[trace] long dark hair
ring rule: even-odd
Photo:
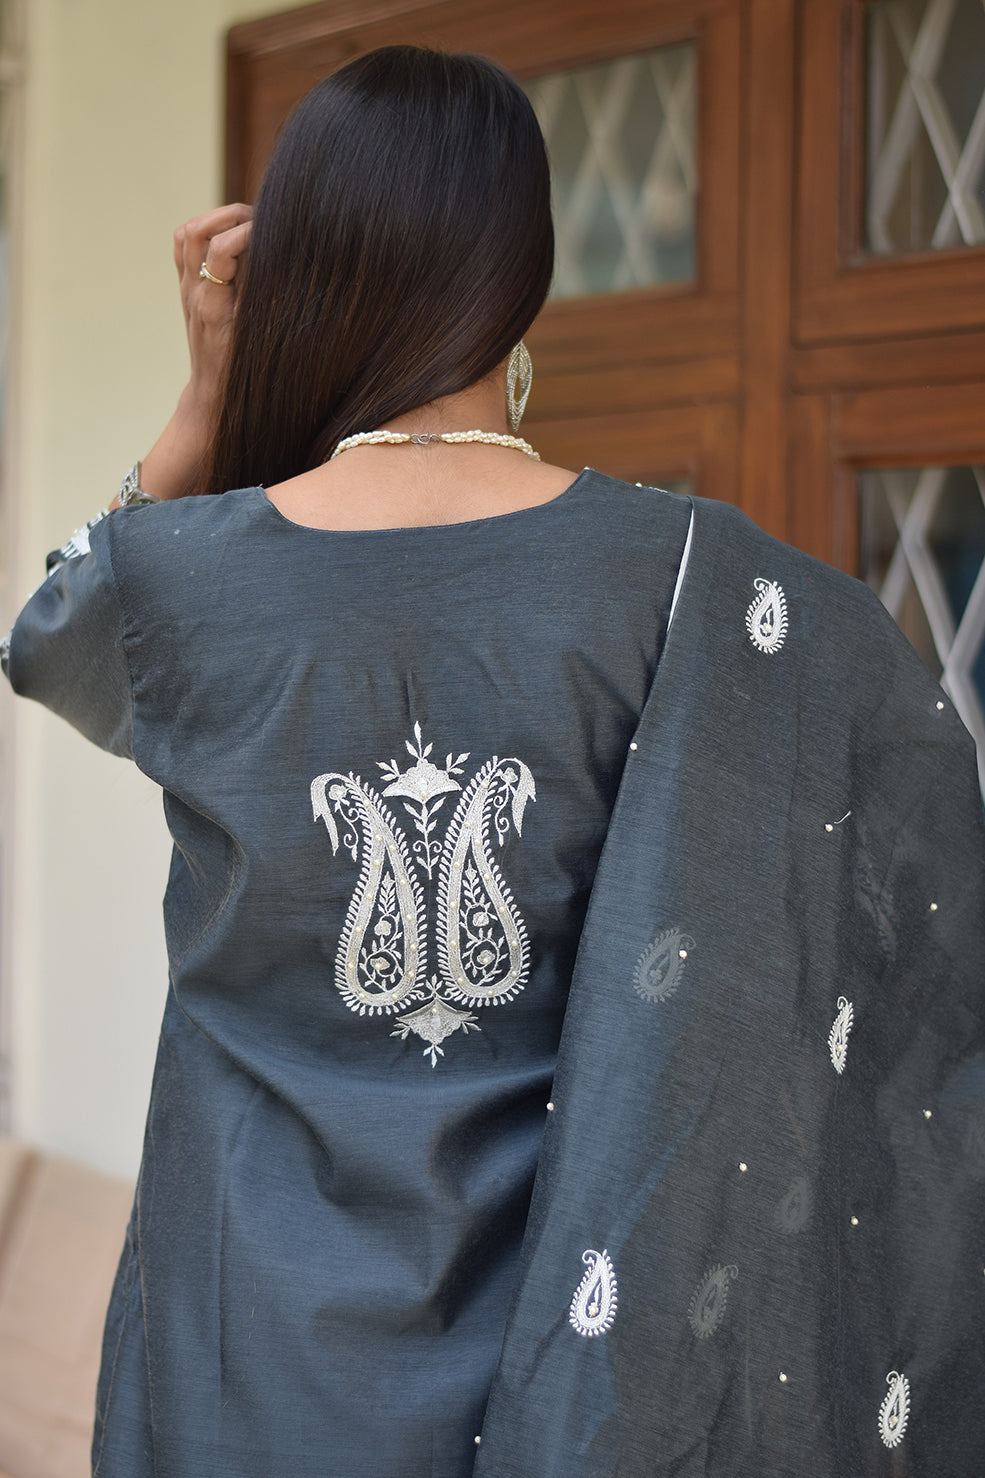
[[[546,298],[553,266],[549,171],[543,139],[530,103],[516,81],[490,60],[393,45],[362,56],[319,83],[288,119],[269,162],[257,200],[253,233],[242,274],[227,377],[202,491],[279,482],[322,463],[345,435],[374,428],[416,407],[465,388],[492,372],[530,325]]]

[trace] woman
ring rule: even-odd
[[[513,433],[528,387],[521,338],[545,299],[553,262],[547,162],[534,118],[518,86],[486,61],[393,47],[354,61],[314,90],[285,127],[252,213],[234,205],[191,222],[175,236],[193,368],[174,419],[123,488],[123,503],[60,560],[11,633],[9,678],[161,783],[176,850],[165,904],[171,978],[135,1210],[108,1319],[93,1461],[100,1477],[457,1478],[643,1478],[653,1474],[970,1473],[981,1452],[982,981],[980,819],[967,737],[937,689],[862,588],[764,537],[733,511],[542,464]]]

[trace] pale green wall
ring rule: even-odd
[[[171,231],[180,221],[220,200],[223,43],[228,24],[292,6],[216,0],[28,0],[20,214],[15,285],[20,311],[13,370],[17,382],[8,524],[10,602],[20,602],[41,578],[43,555],[111,497],[126,467],[147,449],[169,413],[184,380],[183,332],[171,256]],[[136,1169],[154,1047],[167,981],[160,904],[169,855],[158,791],[131,767],[97,752],[56,719],[3,693],[3,716],[10,742],[6,961],[13,1019],[14,1128],[31,1139],[119,1173]]]

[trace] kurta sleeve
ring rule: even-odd
[[[26,604],[0,651],[3,670],[16,693],[34,699],[67,720],[91,741],[113,754],[132,758],[133,719],[131,679],[123,638],[123,615],[111,557],[111,530],[115,515],[93,521],[49,561],[50,575]]]

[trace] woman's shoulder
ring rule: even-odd
[[[241,488],[219,495],[192,496],[114,510],[104,521],[100,534],[109,544],[113,566],[118,578],[125,578],[127,571],[154,567],[163,561],[170,566],[187,550],[190,555],[204,546],[214,558],[230,538],[247,531],[258,522],[263,506],[262,490],[258,488]]]
[[[890,727],[900,713],[912,714],[914,706],[937,722],[945,706],[937,680],[921,660],[873,589],[853,576],[765,532],[736,506],[695,496],[686,572],[677,613],[678,636],[684,639],[700,630],[731,662],[738,651],[776,658],[767,665],[774,681],[791,694],[805,682],[814,702],[838,706],[847,692],[857,716],[881,714]],[[954,729],[960,743],[967,741],[959,722]]]
[[[168,534],[172,536],[183,531],[213,533],[254,516],[263,499],[262,488],[252,487],[231,490],[220,495],[202,495],[164,500],[117,511],[125,516],[113,521],[122,534],[124,530],[130,537],[148,539]]]
[[[895,631],[899,631],[872,589],[856,577],[787,542],[763,529],[742,510],[733,504],[707,497],[691,498],[694,518],[694,553],[701,559],[710,576],[727,587],[748,580],[751,567],[757,565],[756,579],[787,580],[798,589],[810,594],[815,602],[831,603],[843,611],[863,612]]]
[[[567,500],[570,506],[579,508],[603,530],[631,545],[639,539],[641,554],[656,540],[672,535],[675,539],[678,528],[687,529],[693,500],[689,495],[639,481],[629,481],[586,466],[559,504]]]
[[[662,508],[677,508],[689,506],[693,500],[691,495],[682,493],[654,484],[623,479],[587,465],[580,474],[573,487],[581,487],[591,496],[597,499],[608,499],[611,506],[617,506],[622,509],[638,509],[652,516],[654,512]]]

